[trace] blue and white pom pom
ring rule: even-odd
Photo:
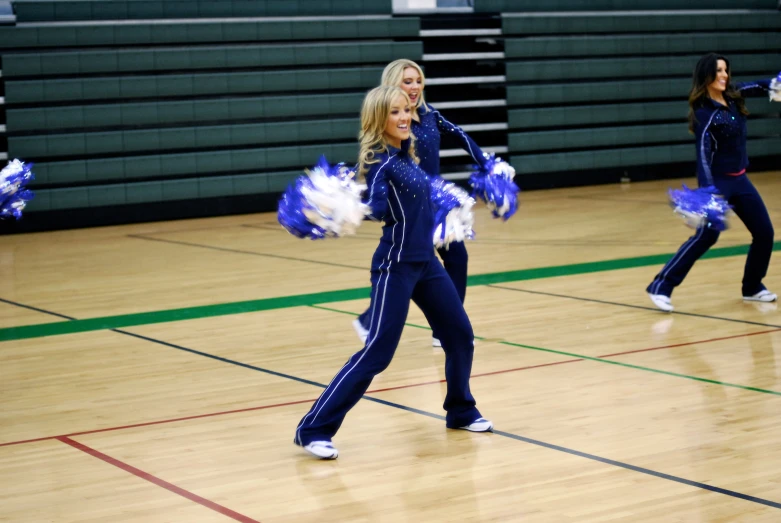
[[[781,71],[777,76],[771,80],[769,92],[768,91],[770,101],[781,102]]]
[[[687,226],[695,229],[705,227],[720,231],[728,229],[727,214],[732,208],[723,197],[718,194],[718,190],[712,186],[695,189],[690,189],[684,184],[682,189],[670,189],[668,193],[670,200],[670,204],[675,213],[683,217]]]
[[[493,153],[487,154],[483,153],[487,160],[486,164],[481,169],[470,176],[469,182],[473,189],[473,195],[485,202],[495,218],[501,217],[506,221],[517,211],[519,187],[514,183],[515,169]]]
[[[435,214],[434,219],[435,226],[433,240],[435,248],[448,247],[452,243],[474,238],[474,216],[471,210],[476,201],[463,189],[450,182],[438,177],[432,177],[430,183],[430,193]]]
[[[33,192],[26,188],[27,184],[35,178],[32,172],[32,164],[27,164],[17,159],[15,159],[0,171],[0,218],[4,219],[12,217],[18,220],[21,216],[27,202],[33,198]]]
[[[281,225],[294,236],[301,238],[320,239],[354,234],[370,208],[361,201],[361,194],[367,187],[354,181],[355,172],[342,164],[332,166],[326,161],[325,157],[321,157],[319,163],[289,186],[280,198],[278,209],[278,219]]]

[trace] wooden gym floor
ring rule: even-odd
[[[738,219],[673,296],[674,314],[654,310],[643,289],[690,232],[667,206],[665,190],[680,180],[523,193],[519,213],[506,223],[493,220],[482,206],[477,210],[477,239],[469,244],[471,278],[466,305],[477,336],[472,387],[482,413],[496,422],[494,435],[445,430],[443,352],[431,346],[431,331],[414,305],[394,361],[350,414],[334,441],[342,454],[336,462],[316,461],[291,443],[297,422],[351,353],[361,348],[350,321],[368,305],[368,267],[380,228],[367,222],[355,237],[317,242],[298,240],[281,230],[273,213],[3,237],[0,257],[0,522],[285,522],[362,521],[687,522],[781,522],[781,318],[775,304],[748,304],[741,301],[740,283],[749,235]],[[777,225],[781,216],[781,180],[776,172],[752,175]],[[781,293],[781,267],[778,256],[771,263],[767,287]]]

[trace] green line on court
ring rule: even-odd
[[[159,311],[58,322],[0,329],[0,341],[16,340],[110,329],[204,318],[226,315],[255,312],[323,303],[364,299],[370,297],[370,287],[272,298]]]
[[[582,360],[586,360],[609,364],[651,372],[708,383],[724,386],[738,388],[751,391],[781,396],[781,392],[730,383],[687,375],[646,367],[621,362],[602,358],[589,356],[550,349],[543,348],[501,340],[497,340],[497,343],[509,346],[539,351],[572,357]],[[358,314],[347,311],[326,307],[316,306],[312,307],[336,313],[358,316]],[[407,323],[404,325],[421,329],[432,330],[427,326],[423,326]],[[478,340],[486,340],[484,337],[474,336]]]
[[[366,287],[246,301],[122,315],[4,328],[0,329],[0,341],[7,341],[119,328],[270,310],[368,298],[371,290]],[[669,253],[637,257],[501,272],[469,276],[468,286],[475,286],[608,271],[664,264],[673,254]],[[747,253],[748,245],[742,245],[711,249],[703,258],[720,258],[740,255]],[[773,250],[781,250],[781,242],[776,242]]]
[[[354,316],[359,316],[360,314],[342,310],[316,305],[311,305],[312,308],[343,314]],[[423,326],[406,322],[405,322],[404,326],[407,326],[419,329],[427,330],[431,331],[432,329],[428,326]],[[484,338],[478,336],[474,336],[474,339],[480,340],[484,340]]]
[[[781,396],[781,392],[736,384],[725,382],[667,371],[622,362],[561,351],[537,347],[505,341],[501,341],[498,343],[510,346],[545,352],[577,358],[592,361],[620,366],[650,372],[708,383],[723,386],[737,388],[750,391]]]
[[[751,391],[781,396],[781,392],[729,383],[677,373],[610,360],[603,358],[589,356],[550,349],[543,348],[501,340],[497,340],[497,343],[509,346],[539,351],[572,357],[582,360],[586,360],[615,365],[650,372],[724,386],[738,388]],[[313,306],[315,308],[337,313],[355,316],[359,314],[346,311],[327,307]],[[407,323],[404,325],[421,329],[432,330],[427,326],[423,326]],[[486,340],[484,337],[474,336],[478,340]]]
[[[674,253],[627,258],[538,268],[468,276],[468,286],[496,284],[500,283],[574,275],[658,265],[664,265]],[[709,259],[728,257],[746,254],[748,250],[748,245],[740,245],[709,250],[702,258]],[[775,242],[774,250],[781,249],[781,242]]]

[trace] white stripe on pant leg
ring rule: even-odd
[[[385,285],[383,289],[383,299],[381,303],[379,314],[377,327],[373,338],[367,342],[367,348],[373,344],[376,339],[380,329],[380,325],[384,310],[385,298],[387,294],[387,286],[390,276],[389,272],[392,262],[389,262],[387,275]],[[371,332],[371,323],[370,325],[370,334]],[[379,282],[378,285],[379,288]]]
[[[318,411],[323,407],[318,407],[322,401],[324,401],[326,393],[342,371],[350,364],[350,360],[348,360],[332,379],[324,391],[299,424],[296,430],[296,438],[300,443],[300,430],[310,416],[314,414],[316,410]],[[375,304],[373,299],[371,309],[372,307],[372,312],[369,330],[374,321],[374,312]],[[380,272],[381,272],[377,287],[379,290],[382,280],[382,263],[380,266]]]
[[[395,222],[392,231],[392,244],[387,257],[388,265],[386,272],[386,281],[383,290],[383,296],[380,309],[377,328],[375,332],[375,336],[368,342],[364,348],[364,353],[336,384],[328,397],[324,397],[326,393],[340,373],[349,364],[349,360],[336,375],[310,411],[301,422],[297,430],[297,434],[300,434],[300,429],[310,415],[314,414],[310,422],[313,423],[327,402],[344,379],[355,367],[363,359],[376,338],[381,324],[385,300],[387,293],[387,285],[390,275],[390,270],[392,263],[391,258],[396,242],[396,226],[399,222],[396,218],[393,208],[389,200],[389,209]],[[402,223],[402,240],[398,255],[399,259],[403,248],[404,223]],[[372,302],[372,315],[369,328],[370,334],[374,319],[374,310],[375,304]],[[382,271],[377,286],[378,290],[381,285]],[[389,162],[390,158],[381,166],[384,167]],[[322,404],[318,407],[321,400],[323,400]],[[398,195],[396,195],[398,202]],[[382,267],[381,263],[380,272]]]
[[[378,320],[377,331],[373,339],[369,341],[364,349],[364,352],[358,360],[353,364],[352,368],[348,370],[336,384],[331,392],[314,414],[311,423],[315,421],[320,412],[325,406],[344,379],[353,371],[366,355],[372,346],[374,341],[381,326],[385,300],[387,296],[387,284],[390,276],[389,271],[391,266],[389,263],[388,270],[388,274],[386,278],[385,286],[383,292],[383,298],[381,304],[380,312]]]
[[[304,418],[300,422],[296,429],[296,440],[299,444],[303,444],[303,443],[300,437],[300,431],[306,420],[312,413],[312,412],[317,406],[323,398],[325,392],[331,384],[342,371],[349,363],[349,359],[337,373],[334,377],[321,395]]]
[[[674,266],[678,264],[683,257],[688,251],[699,239],[705,228],[701,226],[696,235],[691,238],[684,243],[679,250],[665,266],[660,273],[658,282],[656,284],[654,294],[658,294],[661,285],[664,279],[670,272]]]
[[[333,394],[333,390],[326,399],[326,393],[342,371],[351,363],[349,359],[337,373],[328,385],[324,391],[312,407],[309,412],[301,421],[298,426],[296,430],[296,438],[301,444],[300,430],[305,423],[307,419],[314,414],[314,416],[311,421],[314,422],[319,412],[325,404],[326,400]],[[380,287],[383,273],[382,272],[378,281],[378,290]],[[387,287],[387,281],[389,278],[389,273],[385,273],[386,275],[386,289]],[[361,356],[356,364],[362,359],[365,354]],[[364,349],[368,349],[368,345]],[[371,321],[373,323],[373,316]],[[341,383],[342,379],[338,382]],[[321,401],[324,402],[320,405]],[[380,318],[382,314],[382,310],[380,316]],[[380,267],[382,267],[382,263]],[[371,323],[370,328],[371,330]]]
[[[699,229],[698,233],[684,244],[689,243],[689,245],[679,250],[673,258],[668,262],[666,270],[663,268],[658,282],[655,288],[654,294],[658,294],[659,289],[663,280],[667,276],[674,266],[678,264],[683,257],[694,244],[699,240],[705,229],[704,226]]]
[[[382,273],[382,267],[385,262],[388,262],[388,277],[389,275],[390,264],[392,263],[393,249],[396,245],[396,227],[399,223],[396,217],[389,199],[388,203],[388,207],[395,222],[392,228],[392,244],[385,261],[384,259],[378,270]],[[371,332],[371,326],[374,322],[375,304],[373,300],[371,306],[372,310],[369,327],[368,328],[370,334]],[[404,231],[404,223],[402,223],[402,239],[398,254],[398,258],[400,261],[401,250],[403,249]],[[382,275],[381,274],[377,287],[379,290]],[[386,279],[386,286],[387,284],[387,277]]]
[[[367,341],[368,339],[368,335],[371,331],[371,327],[374,323],[375,314],[376,306],[376,298],[372,300],[370,308],[371,308],[370,320],[369,324],[366,328],[368,332],[367,335]],[[384,260],[379,267],[380,277],[378,280],[377,289],[377,294],[379,294],[379,289],[381,282],[383,267],[384,263],[390,260]],[[366,344],[366,341],[363,342]]]

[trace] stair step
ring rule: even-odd
[[[474,8],[470,7],[431,7],[429,8],[399,7],[393,10],[393,15],[416,15],[420,16],[425,15],[431,15],[470,14],[474,13]]]
[[[467,152],[461,149],[448,149],[440,151],[440,157],[449,157],[470,156]],[[497,146],[495,147],[487,147],[483,148],[483,152],[492,152],[497,154],[509,152],[507,146]]]
[[[467,60],[481,60],[492,59],[503,60],[505,57],[505,53],[501,52],[476,52],[472,53],[452,53],[430,54],[423,54],[423,62],[440,61]]]
[[[469,132],[491,131],[498,130],[508,130],[508,123],[496,123],[474,124],[469,124],[460,126],[464,131]]]
[[[507,105],[506,100],[502,99],[495,100],[485,100],[465,101],[443,102],[434,102],[433,104],[438,109],[456,109],[467,108],[490,107],[499,107]]]
[[[425,83],[429,86],[440,85],[455,85],[475,83],[506,83],[506,75],[497,75],[495,76],[483,76],[461,77],[452,77],[427,79]]]
[[[474,36],[502,36],[502,29],[440,29],[424,30],[419,30],[419,36],[423,38],[434,37]]]

